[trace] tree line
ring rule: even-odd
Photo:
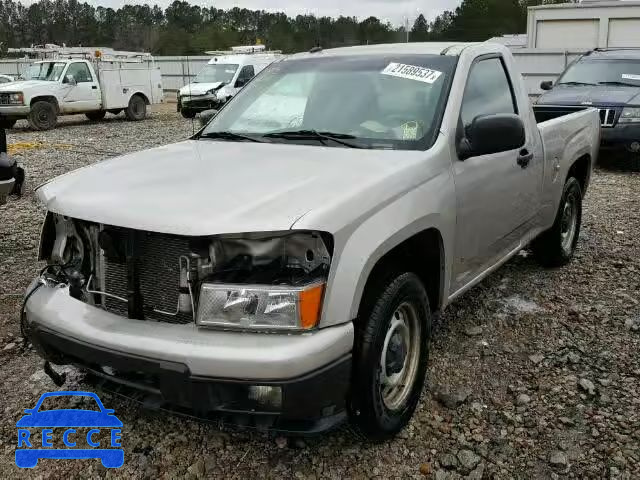
[[[480,41],[507,33],[523,33],[526,29],[527,7],[543,3],[562,3],[562,0],[465,0],[453,11],[446,11],[430,22],[422,15],[418,16],[407,34],[405,26],[396,26],[372,16],[362,20],[352,17],[341,16],[337,18],[302,15],[290,17],[285,14],[240,8],[224,10],[213,7],[204,7],[176,0],[165,9],[147,4],[125,5],[117,9],[93,5],[75,0],[40,0],[27,6],[15,0],[0,0],[0,55],[5,56],[7,47],[24,47],[49,43],[71,46],[103,46],[123,50],[148,51],[157,55],[196,55],[208,50],[226,49],[234,45],[248,45],[260,42],[271,48],[288,53],[307,50],[315,46],[329,47],[395,42],[410,41],[438,41],[443,40]]]

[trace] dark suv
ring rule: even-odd
[[[596,49],[585,54],[567,67],[555,84],[549,81],[541,82],[541,88],[548,91],[539,97],[537,104],[543,106],[592,106],[599,109],[601,122],[601,145],[603,149],[612,149],[631,152],[629,159],[633,170],[640,171],[640,49]]]

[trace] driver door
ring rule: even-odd
[[[74,112],[83,112],[99,110],[101,107],[101,102],[100,91],[97,80],[93,75],[86,62],[79,61],[70,63],[62,78],[63,83],[67,89],[66,95],[64,96],[62,108],[65,113]],[[75,78],[76,85],[69,84],[67,79],[70,74]]]
[[[454,291],[461,289],[518,247],[529,229],[539,201],[538,191],[541,159],[531,133],[527,131],[525,145],[519,149],[470,157],[463,161],[457,158],[453,160],[457,208],[455,254],[452,283]],[[478,57],[471,67],[460,110],[458,137],[464,134],[464,130],[478,115],[503,114],[518,114],[527,126],[529,119],[518,111],[527,112],[528,106],[518,104],[502,57],[495,55]],[[518,161],[524,155],[532,157],[526,168],[521,166]]]

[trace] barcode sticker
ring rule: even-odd
[[[432,84],[441,76],[443,72],[422,67],[398,63],[392,62],[381,72],[382,74],[401,78],[409,79],[426,83]]]

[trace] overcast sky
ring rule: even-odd
[[[245,0],[241,1],[233,0],[216,0],[212,1],[191,1],[190,3],[205,6],[214,5],[218,8],[232,8],[236,6],[251,9],[262,9],[272,11],[283,11],[292,16],[302,13],[310,13],[321,16],[329,16],[336,17],[340,15],[355,16],[362,19],[372,15],[397,25],[402,24],[408,15],[411,22],[421,13],[430,20],[445,10],[455,8],[462,0]],[[128,3],[156,3],[164,8],[173,0],[142,1],[104,0],[83,0],[95,6],[101,5],[116,8]],[[34,0],[22,0],[26,4],[30,4]]]

